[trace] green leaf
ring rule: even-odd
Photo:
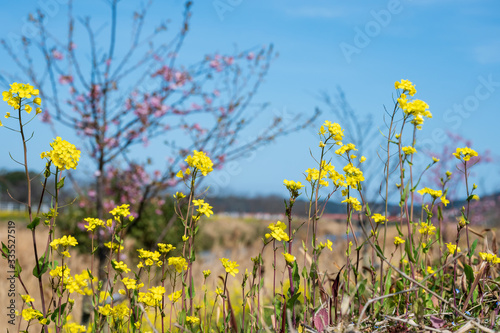
[[[308,273],[307,274],[307,269],[305,266],[302,271],[302,273],[301,273],[303,278],[307,279]]]
[[[363,279],[365,280],[361,281],[359,286],[358,291],[361,296],[363,295],[366,289],[367,279]]]
[[[298,270],[298,266],[296,261],[294,261],[292,271],[293,283],[294,287],[298,289],[300,286],[300,276]]]
[[[59,309],[59,307],[55,309],[56,310],[52,313],[51,318],[52,321],[56,322],[57,318],[59,317],[59,313],[61,313],[61,318],[66,316],[63,315],[66,305],[69,303],[63,303]]]
[[[411,262],[415,263],[415,261],[413,257],[413,251],[411,251],[409,242],[405,242],[405,252],[407,253],[408,257]]]
[[[8,257],[10,253],[10,252],[7,246],[2,242],[1,245],[2,243],[2,257],[6,259],[8,259]]]
[[[38,267],[35,263],[35,267],[33,269],[33,274],[36,278],[40,278],[48,269],[49,265],[48,264],[48,259],[47,261],[44,254],[38,261]],[[37,268],[38,268],[40,269],[38,270]]]
[[[478,244],[478,240],[476,239],[471,246],[468,256],[470,259],[474,254],[475,250]]]
[[[369,205],[370,204],[366,203],[366,210],[367,216],[371,216],[371,211],[369,207]]]
[[[375,246],[377,250],[376,253],[377,251],[377,256],[381,258],[381,259],[385,259],[385,255],[384,257],[383,252],[382,250],[378,244],[375,244]]]
[[[179,311],[178,318],[178,322],[180,325],[184,325],[185,320],[186,316],[186,313],[183,309],[180,313]]]
[[[292,310],[297,300],[300,296],[301,294],[300,292],[296,292],[287,302],[287,308]]]
[[[59,180],[56,186],[57,189],[61,189],[64,185],[64,183],[65,177],[62,177],[60,181]]]
[[[401,231],[398,223],[395,223],[395,225],[399,235],[399,237],[403,237],[404,235]]]
[[[16,259],[15,266],[15,277],[19,277],[20,273],[22,272],[22,268],[19,263],[19,261],[20,260]]]
[[[389,268],[387,272],[386,279],[384,285],[384,295],[390,294],[389,293],[392,282],[391,278],[392,272],[392,268]]]
[[[443,220],[442,209],[440,205],[438,205],[438,220]]]
[[[399,205],[401,207],[402,207],[408,196],[409,187],[409,183],[407,183],[403,192],[401,198]]]
[[[51,270],[56,268],[59,265],[57,260],[52,261],[54,262],[49,262],[49,264],[48,265]]]
[[[29,230],[33,230],[37,227],[40,222],[40,217],[35,217],[33,220],[27,227]]]
[[[467,281],[469,284],[469,286],[473,284],[474,280],[474,275],[473,270],[469,265],[465,264],[464,265],[464,270],[467,280]]]

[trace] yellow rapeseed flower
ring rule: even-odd
[[[414,147],[410,146],[405,146],[407,147],[403,147],[402,150],[406,155],[411,155],[416,153],[417,151]]]
[[[180,290],[175,292],[174,292],[169,295],[168,296],[169,300],[173,303],[177,302],[182,296],[182,290]]]
[[[205,176],[209,173],[213,171],[213,163],[209,157],[203,152],[195,150],[194,149],[192,157],[190,154],[185,160],[189,166],[199,170],[202,172],[203,176]]]
[[[287,263],[291,265],[295,262],[296,259],[295,256],[292,255],[288,253],[282,253]]]
[[[426,187],[416,192],[422,195],[429,194],[435,199],[436,199],[442,196],[443,195],[441,190],[434,190],[427,187]]]
[[[168,265],[174,266],[175,270],[179,273],[180,273],[184,270],[186,270],[188,265],[186,260],[182,257],[172,257],[168,258]]]
[[[395,83],[395,89],[402,89],[404,93],[405,92],[407,92],[411,95],[409,96],[413,96],[416,92],[415,86],[411,81],[402,79],[401,82],[397,81]]]
[[[119,262],[115,260],[113,260],[112,263],[113,263],[113,267],[116,271],[121,272],[128,273],[130,270],[124,262],[122,261]]]
[[[421,224],[421,228],[419,229],[419,233],[422,234],[431,236],[435,234],[436,228],[436,227],[429,223],[423,222]]]
[[[222,263],[223,267],[224,267],[226,272],[230,274],[234,277],[239,271],[239,270],[236,268],[240,266],[235,262],[237,261],[230,261],[229,259],[225,258],[221,258],[219,259]]]
[[[497,257],[497,255],[490,253],[479,252],[479,256],[480,256],[482,260],[486,261],[492,264],[496,264],[500,263],[500,258]]]
[[[22,316],[25,321],[29,321],[33,319],[43,318],[43,316],[41,312],[37,310],[31,308],[27,308],[22,311]]]
[[[374,222],[382,224],[387,221],[387,218],[385,216],[378,213],[377,213],[373,215],[372,218],[374,221]]]
[[[286,226],[283,222],[277,220],[277,224],[273,223],[269,224],[268,228],[272,231],[264,236],[267,238],[271,237],[277,240],[278,241],[289,241],[289,237],[287,233],[285,231],[287,227]]]
[[[477,157],[478,155],[478,153],[472,149],[467,147],[463,147],[465,148],[456,148],[456,152],[452,154],[457,158],[457,159],[465,161],[465,162],[470,160],[471,157]]]
[[[405,242],[406,241],[401,238],[397,236],[395,237],[394,238],[394,243],[396,246],[400,244],[404,244]]]
[[[446,243],[446,247],[447,245],[448,250],[451,254],[455,254],[457,251],[457,253],[462,251],[461,250],[459,246],[458,248],[456,245],[450,243]]]
[[[50,159],[54,165],[60,169],[76,169],[76,167],[80,158],[80,150],[76,149],[74,145],[65,140],[62,140],[59,136],[50,145],[53,149],[50,151],[44,152],[40,155],[42,159],[46,157]]]

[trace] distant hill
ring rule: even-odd
[[[213,207],[214,212],[218,213],[247,214],[260,214],[277,215],[285,213],[284,198],[274,195],[250,198],[241,196],[212,197],[206,199]],[[491,195],[486,195],[478,201],[472,200],[470,204],[470,220],[473,225],[490,226],[500,226],[500,193],[496,193]],[[456,200],[447,205],[443,210],[444,221],[455,222],[461,215],[460,209],[468,204],[466,200]],[[336,201],[332,199],[326,206],[324,214],[346,214],[346,208],[345,204],[340,204],[340,200]],[[308,202],[304,200],[296,200],[293,211],[295,215],[304,216],[308,216]],[[388,209],[389,211],[389,216],[397,216],[400,212],[400,207],[396,204],[391,204]],[[370,203],[370,208],[372,212],[383,212],[385,207],[381,204]],[[420,217],[421,206],[417,204],[413,207],[417,217]]]
[[[206,199],[214,208],[214,212],[219,213],[225,212],[228,213],[256,213],[279,214],[284,214],[285,210],[284,198],[274,195],[251,198],[240,196],[212,197]],[[334,202],[332,199],[327,204],[324,213],[327,214],[346,214],[346,205]],[[294,213],[298,215],[307,215],[308,201],[302,200],[297,200],[294,206]],[[390,205],[389,208],[390,215],[398,214],[400,209],[398,205]],[[379,204],[370,204],[370,209],[374,211],[380,211],[384,209],[383,205]]]

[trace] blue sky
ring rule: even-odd
[[[208,53],[233,51],[235,46],[241,49],[273,43],[279,54],[255,100],[270,103],[269,115],[311,114],[317,106],[327,111],[318,96],[323,91],[334,93],[338,85],[343,89],[350,104],[362,120],[372,113],[374,128],[383,128],[384,105],[390,110],[393,105],[394,81],[407,78],[416,84],[418,98],[427,102],[433,115],[418,134],[430,149],[440,148],[444,131],[451,130],[473,141],[473,148],[480,152],[490,149],[495,153],[497,139],[500,102],[500,2],[492,0],[353,1],[299,0],[222,0],[218,1],[194,1],[191,30],[179,57],[181,63],[189,64],[198,60]],[[309,130],[283,138],[236,163],[230,172],[222,171],[206,180],[218,193],[257,194],[285,194],[282,183],[284,178],[302,180],[304,170],[315,165],[308,152],[317,147],[316,130]],[[41,0],[37,1],[10,2],[2,4],[0,36],[4,38],[19,34],[30,26],[25,19],[27,13],[38,5],[51,12],[47,27],[61,30],[66,19],[61,0]],[[174,28],[182,13],[183,0],[155,1],[150,14],[150,23],[171,17]],[[475,181],[488,192],[498,190],[500,183],[499,171],[496,161],[489,166],[479,169]],[[91,0],[76,4],[75,8],[81,17],[91,14],[97,22],[106,22],[109,12],[104,1]],[[42,124],[37,124],[33,151],[43,151],[42,143],[51,141],[51,131]],[[121,0],[119,16],[120,28],[125,28],[132,11],[140,1]],[[2,49],[0,53],[0,73],[19,73]],[[0,167],[13,168],[14,164],[6,154],[16,150],[15,146],[3,145],[0,149],[1,158]],[[12,133],[0,129],[0,138],[4,143],[12,140]],[[326,112],[319,119],[341,122]],[[377,141],[366,156],[376,158]],[[270,120],[264,117],[257,125],[265,126]],[[33,154],[34,162],[39,154]]]

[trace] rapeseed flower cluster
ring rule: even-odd
[[[351,207],[357,211],[361,211],[362,207],[362,206],[358,199],[354,197],[350,197],[345,199],[340,203],[347,203],[351,205]]]
[[[143,292],[139,292],[139,294],[138,301],[148,306],[155,307],[160,305],[162,300],[162,298],[165,293],[165,288],[162,286],[156,286],[158,287],[154,287],[150,288],[148,293]]]
[[[291,265],[295,262],[296,259],[295,256],[294,256],[289,253],[282,253],[286,262]]]
[[[359,183],[365,180],[364,177],[363,173],[360,169],[356,167],[351,163],[349,163],[342,169],[345,173],[345,182],[344,187],[350,186],[354,189],[357,189]]]
[[[46,157],[59,169],[76,169],[76,167],[80,158],[80,150],[76,149],[75,145],[72,144],[65,140],[62,140],[59,136],[50,145],[53,149],[50,151],[44,152],[40,155],[42,159]]]
[[[229,259],[225,258],[221,258],[218,260],[220,260],[226,272],[230,274],[234,277],[239,271],[239,270],[236,268],[240,266],[235,262],[237,261],[230,261]]]
[[[411,81],[407,80],[401,80],[401,82],[396,81],[395,84],[395,89],[402,89],[403,91],[403,93],[407,93],[411,96],[413,96],[416,92],[415,86],[414,85]]]
[[[65,330],[65,332],[74,333],[83,333],[88,331],[84,325],[79,325],[76,323],[66,323],[63,327]]]
[[[271,237],[278,241],[289,241],[289,237],[287,233],[285,231],[287,227],[283,222],[277,220],[277,224],[273,223],[269,224],[268,228],[272,231],[270,233],[265,234],[266,239]]]
[[[92,278],[87,270],[83,270],[81,274],[75,274],[75,276],[71,276],[69,268],[65,265],[63,266],[58,266],[49,272],[50,276],[54,278],[57,277],[62,278],[64,285],[64,289],[71,293],[75,292],[84,295],[92,295],[92,290],[88,287],[90,280],[97,282],[97,277]]]
[[[182,257],[171,257],[169,258],[168,259],[168,265],[173,266],[178,273],[181,273],[182,271],[187,269],[188,265],[186,259]]]
[[[320,242],[319,246],[320,250],[324,249],[325,247],[329,249],[331,251],[333,251],[332,247],[333,243],[334,242],[331,242],[328,238],[326,242],[327,243],[324,243]]]
[[[335,143],[338,145],[342,145],[341,140],[343,139],[344,135],[344,131],[338,123],[332,123],[328,120],[324,122],[324,123],[320,128],[319,134],[325,137],[325,142],[330,139],[332,139],[337,142]],[[328,136],[326,136],[327,131],[328,131]],[[325,130],[326,127],[327,130]]]
[[[477,157],[478,155],[478,153],[472,149],[467,147],[463,147],[465,148],[456,148],[456,152],[452,154],[457,158],[457,159],[465,161],[465,162],[470,160],[471,157]]]
[[[130,211],[130,205],[128,204],[125,204],[118,206],[111,210],[109,213],[113,215],[115,221],[120,222],[122,221],[122,218],[125,218],[130,215],[129,220],[133,220],[133,216],[131,216]]]
[[[336,171],[334,166],[330,163],[325,162],[327,161],[321,161],[321,174],[318,169],[314,168],[310,168],[306,170],[307,175],[306,176],[306,180],[309,182],[319,181],[319,185],[327,187],[330,183],[325,179],[328,178],[333,181],[336,186],[342,186],[345,181],[345,177]]]
[[[113,252],[118,252],[120,249],[120,251],[124,249],[124,246],[120,244],[113,242],[109,241],[111,242],[104,243],[104,246],[108,248],[113,250]]]
[[[202,199],[196,200],[196,199],[192,201],[194,205],[198,207],[197,212],[198,212],[198,216],[195,217],[196,221],[200,216],[204,214],[207,217],[209,217],[214,214],[213,213],[212,209],[213,207],[211,206]]]
[[[385,216],[378,213],[374,214],[373,213],[372,218],[375,223],[385,224],[383,223],[387,221],[387,218]]]
[[[304,185],[302,185],[301,182],[296,182],[292,180],[288,181],[290,180],[285,179],[283,182],[285,186],[288,190],[290,192],[291,198],[295,199],[296,198],[300,195],[299,190],[304,187],[306,186]]]
[[[428,194],[430,195],[435,199],[441,197],[443,194],[441,190],[434,190],[427,187],[426,187],[416,192],[422,195]]]
[[[97,227],[101,227],[105,226],[105,222],[103,220],[96,218],[92,218],[88,217],[90,218],[84,218],[84,221],[88,223],[88,225],[84,225],[84,227],[88,230],[86,231],[93,232]]]
[[[334,153],[340,156],[346,153],[347,152],[353,151],[357,151],[357,150],[354,144],[350,143],[343,145],[338,149]]]
[[[462,251],[461,250],[459,246],[458,248],[456,245],[450,243],[446,243],[446,247],[447,245],[448,250],[451,254],[455,254],[457,251],[457,253]]]
[[[138,268],[143,268],[145,264],[147,266],[151,266],[155,265],[159,267],[163,265],[161,264],[163,263],[160,259],[161,254],[157,251],[150,251],[142,249],[138,249],[139,254],[138,256],[141,260],[142,261],[138,264]]]
[[[30,321],[33,319],[41,319],[43,318],[43,314],[41,312],[30,307],[28,307],[22,311],[22,316],[25,321]]]
[[[35,302],[34,301],[36,300],[34,299],[29,295],[21,295],[21,297],[25,303]]]
[[[419,229],[419,233],[425,235],[431,236],[435,234],[436,228],[436,227],[429,223],[423,222],[421,224],[421,228]]]
[[[202,172],[203,176],[205,176],[209,173],[213,171],[213,163],[211,160],[204,152],[195,150],[194,149],[192,157],[190,154],[185,160],[189,166]]]
[[[119,262],[115,260],[112,260],[112,265],[113,267],[116,271],[122,273],[120,272],[128,273],[130,270],[127,266],[123,261],[119,261]]]
[[[292,180],[289,181],[285,179],[284,182],[285,187],[291,191],[297,191],[304,187],[306,187],[300,183],[302,182],[296,182]]]
[[[394,238],[394,243],[396,246],[400,244],[404,244],[405,242],[405,240],[397,236],[395,237]]]
[[[65,280],[70,274],[70,270],[65,263],[63,266],[58,266],[51,270],[50,271],[49,273],[51,277],[63,277],[63,273]]]
[[[158,243],[158,248],[160,253],[165,254],[169,253],[171,251],[176,249],[176,247],[175,247],[171,244]]]
[[[142,283],[137,283],[138,281],[134,279],[131,279],[126,277],[121,280],[127,289],[134,289],[132,290],[138,289],[144,286],[144,284]]]
[[[492,264],[496,264],[500,263],[500,258],[497,257],[497,255],[491,253],[479,252],[479,255],[482,260],[487,261],[487,262]]]
[[[76,246],[78,243],[76,239],[72,236],[66,236],[66,235],[58,239],[54,239],[50,244],[51,247],[55,250],[57,250],[59,245],[60,245],[65,248],[66,248],[69,246]]]
[[[22,106],[24,105],[24,110],[29,114],[32,110],[34,106],[36,110],[36,114],[43,112],[39,106],[41,105],[41,97],[35,97],[32,102],[27,102],[23,104],[22,101],[24,99],[29,99],[35,96],[39,95],[39,90],[28,84],[19,83],[15,82],[16,83],[11,84],[9,90],[2,93],[3,101],[6,101],[8,105],[17,110],[21,111]],[[5,118],[9,118],[11,116],[10,112],[6,112]],[[2,122],[0,120],[0,126],[3,126]],[[33,107],[30,105],[32,103]]]
[[[87,270],[83,270],[81,274],[77,274],[73,277],[69,274],[67,278],[65,278],[64,282],[66,290],[70,293],[74,293],[74,292],[78,293],[82,295],[92,295],[92,290],[88,287],[90,280],[97,282],[97,277],[91,278]]]
[[[421,100],[415,99],[411,100],[407,99],[406,92],[412,97],[416,92],[414,85],[410,81],[406,80],[401,80],[401,82],[395,81],[395,89],[403,89],[403,92],[397,100],[399,106],[403,111],[406,116],[413,116],[411,123],[415,125],[420,130],[424,121],[424,117],[427,118],[432,118],[432,114],[428,111],[429,105]]]
[[[130,310],[126,303],[121,303],[117,305],[113,307],[111,307],[109,303],[104,306],[99,306],[99,308],[98,312],[105,316],[112,317],[115,321],[118,320],[122,320],[130,315]]]
[[[403,147],[402,150],[406,155],[411,155],[416,153],[417,151],[414,147],[410,146],[406,146],[408,147]]]
[[[69,246],[76,246],[78,243],[76,239],[72,236],[66,236],[66,235],[58,239],[54,239],[49,245],[51,246],[53,250],[58,250],[59,246],[61,246],[63,250],[61,253],[62,256],[67,257],[71,257],[68,251],[67,250]]]
[[[172,303],[176,303],[182,296],[182,290],[180,290],[174,292],[167,296]]]

